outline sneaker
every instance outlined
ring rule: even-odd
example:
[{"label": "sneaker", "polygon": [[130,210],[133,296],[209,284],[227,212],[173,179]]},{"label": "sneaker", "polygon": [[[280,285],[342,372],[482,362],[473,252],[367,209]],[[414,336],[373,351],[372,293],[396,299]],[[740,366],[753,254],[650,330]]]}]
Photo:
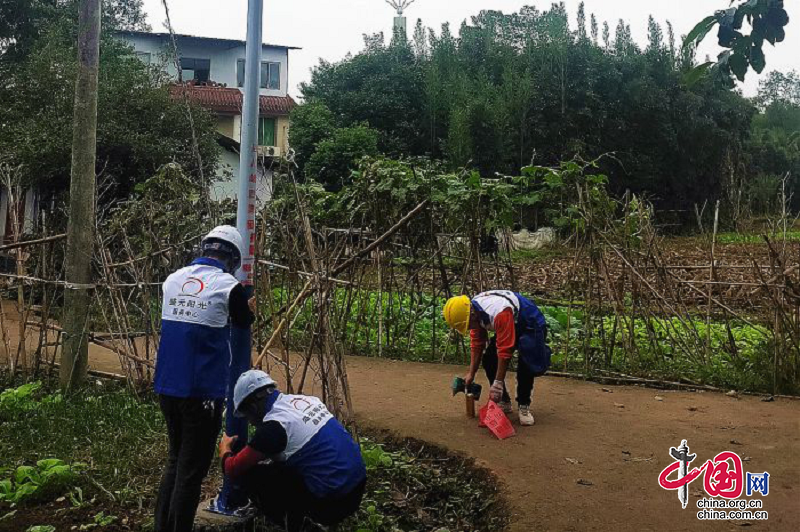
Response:
[{"label": "sneaker", "polygon": [[513,411],[513,407],[511,402],[509,401],[501,401],[498,405],[505,414],[511,414]]},{"label": "sneaker", "polygon": [[529,405],[519,405],[519,421],[522,426],[530,426],[534,425],[535,421]]}]

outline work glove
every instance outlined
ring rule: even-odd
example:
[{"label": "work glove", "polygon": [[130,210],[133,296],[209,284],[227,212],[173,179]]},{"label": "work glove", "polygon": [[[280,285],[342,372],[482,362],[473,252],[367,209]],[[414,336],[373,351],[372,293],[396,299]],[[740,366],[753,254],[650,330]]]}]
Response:
[{"label": "work glove", "polygon": [[490,389],[490,399],[496,403],[501,403],[504,389],[504,382],[501,380],[494,380],[494,381]]}]

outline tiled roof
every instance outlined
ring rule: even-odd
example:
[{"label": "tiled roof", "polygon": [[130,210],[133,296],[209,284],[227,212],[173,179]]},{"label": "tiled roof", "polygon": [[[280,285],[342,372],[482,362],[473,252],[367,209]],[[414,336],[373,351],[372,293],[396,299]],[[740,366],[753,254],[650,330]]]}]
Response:
[{"label": "tiled roof", "polygon": [[[231,88],[215,85],[195,85],[191,82],[183,85],[172,85],[171,92],[173,96],[180,97],[185,92],[190,100],[211,111],[222,113],[241,114],[243,99],[242,92],[236,88]],[[281,116],[288,115],[297,103],[289,96],[282,97],[261,95],[260,100],[260,116]]]}]

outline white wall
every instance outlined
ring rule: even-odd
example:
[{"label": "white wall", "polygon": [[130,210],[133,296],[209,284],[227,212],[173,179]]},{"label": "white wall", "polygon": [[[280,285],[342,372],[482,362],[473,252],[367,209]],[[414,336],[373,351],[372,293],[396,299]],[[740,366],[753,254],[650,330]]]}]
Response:
[{"label": "white wall", "polygon": [[[223,149],[221,152],[215,181],[211,186],[211,199],[218,201],[225,199],[236,199],[238,195],[239,154],[228,149]],[[261,208],[272,196],[272,172],[259,165],[258,178],[256,185],[256,190],[257,208]],[[227,179],[229,175],[233,175],[231,179]]]},{"label": "white wall", "polygon": [[[197,38],[184,37],[178,39],[179,54],[183,57],[187,57],[210,60],[210,80],[233,88],[237,88],[237,60],[245,58],[245,48],[244,43],[211,41]],[[170,75],[177,79],[177,73],[169,40],[162,35],[121,34],[122,38],[134,47],[137,52],[150,53],[150,64],[163,64]],[[238,192],[239,154],[228,149],[222,149],[215,180],[211,187],[211,195],[213,199],[220,200],[228,198],[235,199]],[[261,89],[261,95],[287,97],[288,77],[288,49],[265,45],[262,49],[262,61],[281,63],[281,85],[280,90]],[[257,201],[260,205],[272,198],[272,172],[260,167],[257,188]],[[233,118],[233,138],[238,141],[241,133],[241,116],[236,114]],[[285,135],[286,126],[281,130],[276,126],[276,144],[281,145],[280,139]],[[279,119],[275,121],[284,123]],[[227,178],[232,175],[232,179]]]},{"label": "white wall", "polygon": [[23,233],[28,234],[32,234],[36,229],[38,213],[38,195],[35,189],[30,188],[26,190],[25,200],[25,204],[23,226]]},{"label": "white wall", "polygon": [[[29,235],[35,232],[37,223],[37,219],[39,212],[38,195],[35,189],[29,188],[23,192],[24,196],[24,205],[22,224],[22,235]],[[0,243],[5,244],[5,237],[8,219],[9,199],[8,190],[4,187],[0,187]],[[20,198],[16,198],[18,202]]]},{"label": "white wall", "polygon": [[[183,57],[210,59],[210,80],[217,82],[233,88],[237,88],[237,61],[245,58],[245,45],[232,42],[223,42],[187,37],[178,37],[178,44],[179,54]],[[170,75],[177,79],[177,73],[172,54],[169,40],[159,35],[121,34],[122,39],[132,45],[136,51],[150,53],[152,64],[163,63]],[[264,45],[262,49],[262,61],[280,63],[280,90],[261,89],[260,93],[264,95],[285,97],[288,92],[288,49]]]}]

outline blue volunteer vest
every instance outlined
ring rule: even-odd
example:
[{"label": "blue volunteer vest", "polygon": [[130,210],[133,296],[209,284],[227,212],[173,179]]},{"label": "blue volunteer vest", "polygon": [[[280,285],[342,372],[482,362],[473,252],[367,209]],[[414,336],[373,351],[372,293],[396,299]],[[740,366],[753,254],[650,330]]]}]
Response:
[{"label": "blue volunteer vest", "polygon": [[535,376],[543,376],[550,367],[552,352],[547,342],[547,326],[545,317],[537,306],[531,301],[520,294],[515,293],[520,303],[519,315],[516,323],[517,341],[521,362],[526,365]]},{"label": "blue volunteer vest", "polygon": [[[483,309],[475,299],[480,299],[480,296],[494,296],[508,302],[507,307],[512,309],[514,315],[516,336],[517,340],[516,347],[519,352],[519,359],[521,364],[525,364],[533,375],[538,376],[545,374],[550,366],[552,353],[550,348],[547,344],[547,330],[546,319],[536,304],[519,293],[507,291],[490,291],[478,295],[471,303],[473,308],[480,314],[482,323],[491,323],[493,317]],[[500,305],[495,305],[495,313]]]},{"label": "blue volunteer vest", "polygon": [[232,275],[224,272],[220,263],[212,259],[198,258],[191,265],[177,271],[168,277],[163,286],[162,324],[154,384],[157,393],[169,396],[187,398],[219,399],[225,397],[231,356],[228,302],[231,290],[239,283]]},{"label": "blue volunteer vest", "polygon": [[298,471],[310,492],[318,498],[343,496],[355,489],[366,477],[366,469],[358,446],[346,430],[333,416],[319,399],[312,396],[279,394],[277,398],[268,397],[266,401],[273,403],[263,421],[278,421],[287,433],[287,445],[285,451],[275,459]]}]

